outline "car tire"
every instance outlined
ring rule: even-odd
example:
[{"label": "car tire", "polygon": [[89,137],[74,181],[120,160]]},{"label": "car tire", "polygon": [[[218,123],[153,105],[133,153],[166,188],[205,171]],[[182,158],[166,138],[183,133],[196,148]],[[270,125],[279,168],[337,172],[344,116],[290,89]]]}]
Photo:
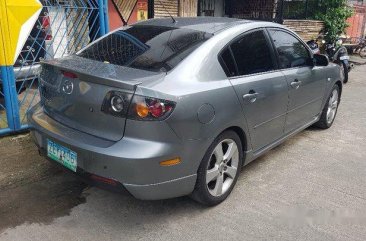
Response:
[{"label": "car tire", "polygon": [[321,116],[319,120],[315,125],[317,127],[323,129],[327,129],[331,127],[334,122],[337,113],[341,95],[339,86],[336,83],[332,89],[330,96],[329,96],[325,105],[322,111]]},{"label": "car tire", "polygon": [[197,174],[197,179],[194,191],[191,195],[191,198],[198,202],[207,206],[214,206],[219,204],[225,200],[229,196],[235,185],[243,165],[243,150],[241,141],[238,135],[233,131],[225,131],[217,137],[208,149],[199,167]]},{"label": "car tire", "polygon": [[347,83],[349,79],[349,71],[347,65],[343,62],[340,63],[341,71],[343,73],[341,73],[343,76],[343,83]]}]

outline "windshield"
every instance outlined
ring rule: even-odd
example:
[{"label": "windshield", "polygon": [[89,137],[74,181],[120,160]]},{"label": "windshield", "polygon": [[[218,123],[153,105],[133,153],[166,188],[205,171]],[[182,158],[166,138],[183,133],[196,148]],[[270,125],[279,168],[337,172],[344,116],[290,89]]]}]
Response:
[{"label": "windshield", "polygon": [[135,25],[122,30],[117,31],[96,42],[78,54],[78,56],[103,62],[140,69],[159,72],[166,72],[172,69],[176,66],[186,57],[208,39],[213,35],[203,32],[189,29],[158,26],[153,26]]}]

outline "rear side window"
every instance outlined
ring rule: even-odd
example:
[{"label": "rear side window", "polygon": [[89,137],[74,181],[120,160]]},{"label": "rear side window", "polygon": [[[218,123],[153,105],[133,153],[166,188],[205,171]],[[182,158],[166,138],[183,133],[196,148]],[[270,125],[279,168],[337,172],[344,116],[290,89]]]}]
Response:
[{"label": "rear side window", "polygon": [[[237,68],[237,74],[238,76],[255,74],[269,71],[274,70],[274,66],[270,48],[266,37],[263,31],[259,30],[246,34],[238,40],[231,44],[229,48],[231,49]],[[227,66],[231,66],[230,63],[226,63]],[[224,58],[225,51],[221,57]]]},{"label": "rear side window", "polygon": [[228,77],[232,77],[236,75],[236,65],[234,61],[233,56],[232,56],[230,48],[226,48],[222,53],[220,57],[221,64],[224,69],[226,74]]},{"label": "rear side window", "polygon": [[140,69],[159,72],[166,72],[172,69],[176,66],[203,43],[213,35],[204,32],[188,29],[183,29],[160,26],[153,26],[135,25],[122,30],[117,31],[96,42],[78,54],[78,56],[103,62]]},{"label": "rear side window", "polygon": [[309,52],[305,46],[296,38],[292,35],[283,31],[279,30],[269,30],[271,36],[273,40],[275,46],[278,53],[279,61],[279,67],[282,69],[298,67],[304,66],[308,66],[310,56]]}]

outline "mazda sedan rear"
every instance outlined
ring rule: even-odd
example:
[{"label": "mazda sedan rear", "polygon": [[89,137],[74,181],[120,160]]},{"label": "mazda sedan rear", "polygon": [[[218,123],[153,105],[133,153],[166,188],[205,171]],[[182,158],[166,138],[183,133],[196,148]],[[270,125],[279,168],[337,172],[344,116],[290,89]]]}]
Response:
[{"label": "mazda sedan rear", "polygon": [[42,154],[97,185],[116,190],[126,190],[136,198],[149,200],[170,198],[187,195],[206,205],[215,205],[225,200],[232,190],[242,167],[291,136],[313,124],[325,129],[331,126],[335,118],[342,90],[338,66],[329,63],[325,56],[313,55],[305,43],[293,32],[278,24],[222,18],[180,18],[175,22],[170,19],[150,20],[119,29],[92,43],[77,54],[64,58],[43,62],[40,80],[41,102],[27,114],[34,139]]}]

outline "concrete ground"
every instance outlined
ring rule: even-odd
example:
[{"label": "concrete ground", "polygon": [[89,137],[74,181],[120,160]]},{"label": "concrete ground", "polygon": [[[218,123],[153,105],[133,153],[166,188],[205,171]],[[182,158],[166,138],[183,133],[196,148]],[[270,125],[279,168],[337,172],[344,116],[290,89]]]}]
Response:
[{"label": "concrete ground", "polygon": [[71,176],[61,171],[37,155],[37,151],[27,135],[0,139],[0,240],[174,240],[358,240],[366,240],[366,70],[366,66],[358,66],[351,74],[350,82],[344,88],[343,98],[335,124],[331,129],[324,131],[308,129],[244,168],[233,192],[226,202],[214,208],[206,208],[185,197],[169,200],[150,202],[137,200],[129,196],[112,193],[94,188],[87,187]]},{"label": "concrete ground", "polygon": [[366,63],[366,59],[364,58],[359,57],[361,56],[354,54],[356,55],[351,55],[350,58],[350,62],[354,64],[355,65],[365,65]]},{"label": "concrete ground", "polygon": [[[21,125],[22,124],[26,124],[26,114],[27,110],[39,102],[40,98],[38,92],[38,88],[35,82],[33,82],[31,86],[25,89],[25,90],[18,94],[18,100],[20,104],[19,108]],[[9,127],[8,126],[7,122],[7,118],[5,108],[5,101],[3,95],[3,94],[0,89],[0,129]]]}]

